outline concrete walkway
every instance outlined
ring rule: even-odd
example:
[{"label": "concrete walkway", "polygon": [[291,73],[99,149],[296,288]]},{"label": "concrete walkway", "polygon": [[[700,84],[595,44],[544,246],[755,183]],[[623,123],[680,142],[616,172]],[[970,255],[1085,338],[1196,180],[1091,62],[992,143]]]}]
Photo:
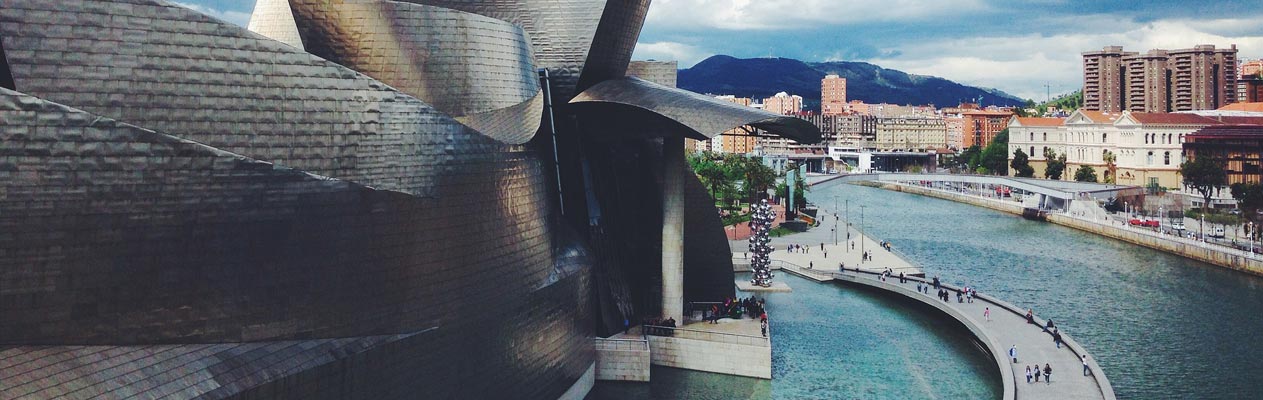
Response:
[{"label": "concrete walkway", "polygon": [[[892,244],[892,250],[887,250],[881,247],[880,242],[861,234],[855,226],[848,227],[845,219],[839,218],[836,223],[838,231],[836,242],[831,230],[836,225],[832,212],[822,208],[820,212],[821,224],[805,232],[779,237],[772,238],[771,243],[774,249],[771,257],[773,261],[782,261],[826,272],[838,272],[843,264],[847,270],[860,269],[864,271],[879,272],[891,267],[895,276],[902,272],[909,276],[924,275],[923,271],[898,255],[898,243]],[[730,241],[734,254],[734,259],[747,258],[748,241]],[[804,252],[790,252],[786,250],[791,243],[811,248]],[[873,259],[861,262],[863,251],[869,252]]]},{"label": "concrete walkway", "polygon": [[[1058,326],[1064,342],[1059,350],[1054,343],[1051,334],[1041,329],[1047,323],[1035,313],[1036,326],[1025,321],[1026,310],[987,295],[984,287],[972,303],[957,303],[954,291],[948,303],[938,299],[936,290],[931,285],[932,278],[922,279],[909,276],[905,283],[899,283],[898,271],[921,273],[919,269],[898,256],[877,246],[877,242],[851,230],[852,238],[857,241],[855,251],[843,251],[841,236],[837,247],[831,244],[831,217],[828,222],[807,232],[773,239],[772,267],[819,282],[838,280],[868,286],[904,296],[931,306],[959,321],[986,345],[994,358],[1004,384],[1004,399],[1115,399],[1112,387],[1093,357],[1088,355],[1090,374],[1085,377],[1079,355],[1088,353],[1069,336],[1075,327]],[[1041,366],[1048,363],[1053,369],[1053,382],[1026,383],[1025,367],[1037,363]],[[874,260],[865,262],[859,273],[853,269],[859,259],[859,240],[866,240],[865,248],[873,252]],[[741,262],[746,246],[734,241],[734,267],[740,270],[748,269],[748,263]],[[812,247],[809,253],[790,253],[785,251],[785,244],[794,243]],[[881,281],[878,274],[888,266],[895,270],[894,276]],[[1006,355],[1011,346],[1016,346],[1019,363],[1013,363]],[[918,282],[929,288],[928,293],[917,292]],[[838,272],[837,262],[846,262],[846,272]],[[826,251],[820,252],[820,245],[827,236],[830,241],[825,244]],[[960,288],[942,283],[943,288],[953,291]],[[984,310],[990,307],[990,320],[984,317]],[[808,263],[813,263],[815,268],[807,269]]]},{"label": "concrete walkway", "polygon": [[[1059,350],[1049,335],[1039,327],[1047,322],[1036,316],[1036,325],[1027,324],[1024,317],[1025,310],[981,292],[973,303],[958,303],[953,292],[948,303],[936,298],[936,290],[930,286],[928,294],[916,292],[917,284],[930,285],[918,278],[908,278],[904,284],[896,277],[881,281],[876,273],[850,271],[842,273],[811,270],[787,263],[775,263],[783,271],[821,282],[826,276],[832,279],[872,287],[908,297],[931,306],[959,321],[984,343],[995,358],[1004,383],[1004,399],[1115,399],[1112,387],[1093,357],[1088,355],[1090,374],[1084,377],[1079,354],[1089,354],[1068,335],[1075,328],[1059,326],[1064,342]],[[1053,370],[1053,382],[1026,383],[1025,366],[1036,364],[1049,364]],[[1006,357],[1010,346],[1016,346],[1019,363],[1014,363]],[[989,307],[991,311],[990,320],[984,317],[984,310]],[[944,284],[944,288],[954,290],[959,288]]]}]

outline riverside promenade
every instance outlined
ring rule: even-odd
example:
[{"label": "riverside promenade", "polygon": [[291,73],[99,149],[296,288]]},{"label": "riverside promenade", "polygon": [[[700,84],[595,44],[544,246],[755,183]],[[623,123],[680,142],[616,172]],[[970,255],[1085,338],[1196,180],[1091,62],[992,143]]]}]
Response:
[{"label": "riverside promenade", "polygon": [[[1089,374],[1084,376],[1080,355],[1089,353],[1069,336],[1075,328],[1058,326],[1064,342],[1060,349],[1055,345],[1050,334],[1041,328],[1046,324],[1035,309],[1034,325],[1025,321],[1026,309],[987,295],[983,287],[973,302],[957,302],[955,294],[956,285],[940,284],[952,293],[946,302],[936,297],[937,291],[931,286],[932,278],[909,277],[901,284],[897,273],[883,281],[879,279],[881,269],[902,265],[906,268],[916,268],[892,252],[877,248],[873,263],[876,268],[862,268],[857,272],[849,262],[844,272],[838,272],[836,256],[831,249],[827,257],[818,250],[822,232],[832,235],[826,227],[832,224],[823,224],[811,231],[780,238],[782,243],[796,242],[805,246],[815,244],[810,253],[787,253],[782,245],[778,245],[772,255],[772,267],[819,282],[841,281],[847,284],[861,285],[911,299],[932,307],[958,321],[985,345],[995,361],[1003,386],[1003,399],[1096,399],[1115,400],[1112,387],[1094,358],[1088,354]],[[1026,383],[1025,367],[1036,364],[1049,364],[1053,370],[1053,382]],[[734,267],[738,270],[749,270],[748,262],[744,258],[744,247],[734,249]],[[1007,357],[1010,346],[1016,346],[1018,362],[1014,363]],[[852,231],[853,239],[877,242]],[[918,283],[929,288],[927,294],[916,291]],[[990,307],[990,319],[984,317],[984,310]],[[808,269],[804,262],[815,264],[815,268]],[[830,269],[820,268],[821,265],[832,265]],[[877,258],[883,251],[888,257]],[[808,237],[814,231],[816,235]]]}]

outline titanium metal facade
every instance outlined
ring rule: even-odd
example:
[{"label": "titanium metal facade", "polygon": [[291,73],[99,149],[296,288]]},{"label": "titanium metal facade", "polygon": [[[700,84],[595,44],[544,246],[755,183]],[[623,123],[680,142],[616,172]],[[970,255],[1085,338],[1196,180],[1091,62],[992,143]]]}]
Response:
[{"label": "titanium metal facade", "polygon": [[[617,105],[632,110],[655,110],[648,135],[628,135],[583,123],[601,118],[567,106],[594,42],[634,43],[648,3],[509,1],[289,1],[307,52],[160,0],[0,3],[0,57],[10,76],[0,99],[0,399],[106,396],[110,398],[557,398],[594,363],[591,336],[610,330],[611,321],[652,315],[653,264],[635,264],[638,258],[656,259],[655,234],[638,235],[662,209],[652,197],[660,177],[660,136],[697,132],[697,122],[671,122],[683,109],[657,110],[655,104],[682,104],[675,92],[656,91],[655,103]],[[711,300],[732,290],[732,270],[718,217],[695,176],[686,177],[686,234],[685,296]],[[559,101],[558,124],[539,129],[542,98],[536,67],[558,71],[551,96]],[[625,72],[629,45],[606,57],[593,77]],[[812,140],[810,131],[782,130],[803,140]]]}]

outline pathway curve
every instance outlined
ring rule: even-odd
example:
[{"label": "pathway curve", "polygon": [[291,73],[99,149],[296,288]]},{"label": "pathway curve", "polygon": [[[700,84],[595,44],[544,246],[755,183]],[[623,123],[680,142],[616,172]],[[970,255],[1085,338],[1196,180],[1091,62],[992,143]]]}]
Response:
[{"label": "pathway curve", "polygon": [[[868,286],[904,296],[931,306],[959,321],[986,345],[995,359],[1004,384],[1004,399],[1093,399],[1116,400],[1112,387],[1093,357],[1067,334],[1075,327],[1058,327],[1065,343],[1058,349],[1050,334],[1041,328],[1047,323],[1035,313],[1035,326],[1025,321],[1026,309],[992,297],[981,290],[973,303],[956,301],[954,291],[947,303],[938,299],[934,288],[929,286],[933,277],[923,279],[909,276],[903,284],[898,281],[898,271],[908,271],[910,276],[921,271],[893,252],[876,247],[877,242],[851,229],[852,238],[857,241],[856,251],[841,250],[846,243],[840,236],[838,246],[831,245],[831,220],[807,232],[774,239],[773,267],[819,282],[836,280]],[[1049,364],[1053,370],[1053,382],[1026,383],[1025,366],[1036,364]],[[859,257],[859,240],[865,240],[865,249],[874,253],[873,261],[865,262],[859,272],[855,270]],[[734,267],[748,270],[748,264],[737,261],[746,255],[742,242],[734,242]],[[813,247],[808,253],[788,253],[785,246],[792,243]],[[884,281],[878,279],[880,272],[887,267],[894,269],[896,275]],[[1084,376],[1080,354],[1088,354],[1090,374]],[[1017,346],[1018,364],[1006,357],[1010,346]],[[927,294],[916,291],[918,283],[929,288]],[[838,272],[838,262],[846,262],[846,272]],[[958,290],[955,285],[941,284],[947,290]],[[990,320],[984,317],[984,310],[990,307]],[[826,251],[819,251],[822,242]]]},{"label": "pathway curve", "polygon": [[[931,285],[918,278],[909,278],[902,284],[896,276],[881,282],[877,273],[848,271],[844,273],[811,270],[786,262],[777,262],[781,270],[820,282],[835,280],[868,286],[904,296],[931,306],[959,321],[984,343],[995,358],[1004,382],[1004,399],[1094,399],[1115,400],[1112,387],[1093,357],[1088,355],[1090,373],[1085,377],[1079,355],[1088,353],[1063,330],[1062,334],[1064,342],[1060,349],[1056,347],[1049,334],[1039,327],[1047,322],[1035,316],[1037,325],[1028,324],[1024,319],[1025,310],[981,292],[973,303],[957,302],[953,293],[948,302],[937,299],[935,288],[929,287],[928,293],[917,293],[918,282],[927,287]],[[1036,363],[1042,366],[1047,362],[1053,369],[1053,382],[1026,383],[1025,367]],[[1016,346],[1019,363],[1014,363],[1006,357],[1010,346]],[[990,321],[982,315],[988,306],[991,310]],[[942,284],[947,290],[957,290],[955,286]]]}]

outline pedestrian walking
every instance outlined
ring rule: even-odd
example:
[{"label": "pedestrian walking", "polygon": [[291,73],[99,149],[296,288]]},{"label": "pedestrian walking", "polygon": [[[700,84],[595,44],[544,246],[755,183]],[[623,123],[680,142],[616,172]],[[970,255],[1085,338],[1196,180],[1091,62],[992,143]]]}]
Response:
[{"label": "pedestrian walking", "polygon": [[624,321],[624,334],[626,335],[628,333],[630,325],[629,319],[625,317]]},{"label": "pedestrian walking", "polygon": [[1044,367],[1044,371],[1045,381],[1046,385],[1051,383],[1051,377],[1052,369],[1050,365],[1051,364],[1046,363]]},{"label": "pedestrian walking", "polygon": [[1053,335],[1053,339],[1056,346],[1059,350],[1061,348],[1062,338],[1061,334],[1055,330],[1054,329]]},{"label": "pedestrian walking", "polygon": [[823,253],[824,250],[824,244],[822,241],[820,244],[820,248]]},{"label": "pedestrian walking", "polygon": [[1034,370],[1034,379],[1036,383],[1040,382],[1041,375],[1042,373],[1038,365],[1039,364],[1036,364]]},{"label": "pedestrian walking", "polygon": [[808,269],[814,269],[814,263],[813,261],[809,261],[809,265]]},{"label": "pedestrian walking", "polygon": [[1031,367],[1031,366],[1027,365],[1025,370],[1026,378],[1028,384],[1032,382],[1033,374]]},{"label": "pedestrian walking", "polygon": [[1016,346],[1014,345],[1013,344],[1009,350],[1009,356],[1012,360],[1013,363],[1017,363],[1018,359],[1017,358],[1017,353]]},{"label": "pedestrian walking", "polygon": [[989,307],[986,307],[984,310],[984,318],[987,320],[985,321],[990,321],[990,312]]},{"label": "pedestrian walking", "polygon": [[767,338],[768,322],[766,318],[765,317],[761,322],[761,328],[762,336]]},{"label": "pedestrian walking", "polygon": [[1082,354],[1084,355],[1081,355],[1081,360],[1083,368],[1083,376],[1088,376],[1090,372],[1089,364],[1088,363],[1086,354]]}]

